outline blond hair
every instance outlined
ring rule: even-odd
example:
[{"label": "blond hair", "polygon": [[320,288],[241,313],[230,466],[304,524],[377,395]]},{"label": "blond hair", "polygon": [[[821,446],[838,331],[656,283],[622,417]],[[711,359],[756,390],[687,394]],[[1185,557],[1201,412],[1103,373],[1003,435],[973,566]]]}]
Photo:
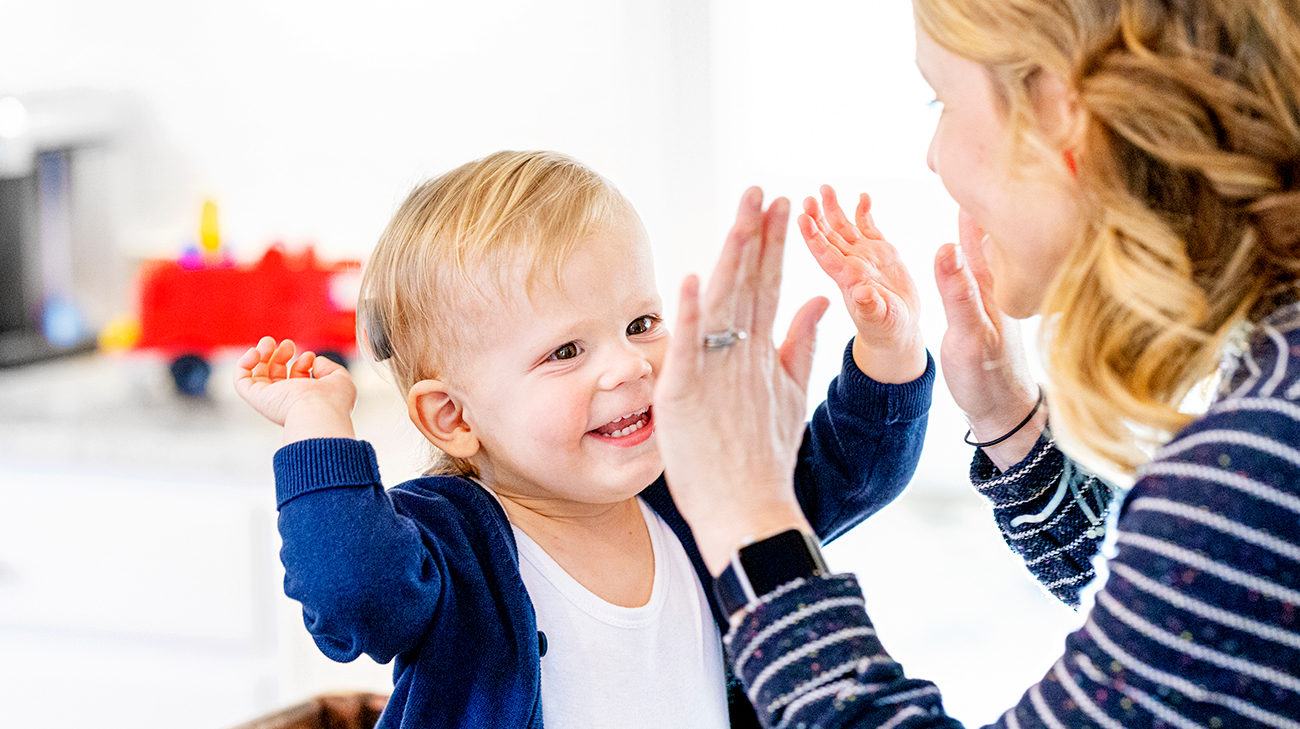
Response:
[{"label": "blond hair", "polygon": [[1254,321],[1267,313],[1269,294],[1300,277],[1300,191],[1295,190],[1300,162],[1300,6],[1288,0],[1223,0],[1177,3],[1134,0],[914,0],[917,26],[947,50],[986,66],[1019,150],[1037,144],[1029,90],[1035,74],[1046,70],[1071,83],[1087,121],[1077,172],[1088,224],[1048,288],[1041,311],[1048,368],[1053,384],[1053,421],[1104,462],[1129,475],[1147,459],[1144,451],[1165,441],[1193,418],[1178,409],[1189,389],[1213,373],[1224,339],[1239,321]]},{"label": "blond hair", "polygon": [[[490,313],[492,304],[504,299],[513,274],[523,268],[529,292],[545,279],[558,283],[561,269],[579,243],[632,209],[615,187],[597,173],[568,156],[548,151],[502,151],[466,164],[418,186],[401,205],[376,244],[363,276],[358,314],[361,341],[373,358],[384,362],[395,385],[404,398],[417,381],[469,376],[461,365],[474,342],[472,321]],[[473,473],[472,465],[434,449],[430,472]]]}]

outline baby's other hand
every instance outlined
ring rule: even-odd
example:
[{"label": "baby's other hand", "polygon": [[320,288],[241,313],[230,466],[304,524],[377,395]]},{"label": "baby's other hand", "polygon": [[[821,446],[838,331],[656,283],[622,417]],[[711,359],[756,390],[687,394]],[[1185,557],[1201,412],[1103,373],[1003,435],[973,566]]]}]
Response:
[{"label": "baby's other hand", "polygon": [[286,428],[285,443],[308,437],[353,437],[350,415],[356,400],[356,389],[346,369],[333,361],[304,351],[295,361],[295,344],[289,339],[277,344],[272,337],[264,337],[257,346],[249,349],[236,363],[234,386],[238,394],[258,412],[271,421]]},{"label": "baby's other hand", "polygon": [[855,362],[863,372],[879,382],[894,383],[908,382],[922,375],[928,363],[920,331],[920,298],[916,286],[894,247],[884,239],[870,216],[871,198],[862,193],[856,212],[856,225],[845,216],[830,185],[820,187],[822,203],[809,196],[804,203],[805,213],[798,218],[798,226],[806,244],[822,268],[840,287],[847,309],[857,329],[853,350]]}]

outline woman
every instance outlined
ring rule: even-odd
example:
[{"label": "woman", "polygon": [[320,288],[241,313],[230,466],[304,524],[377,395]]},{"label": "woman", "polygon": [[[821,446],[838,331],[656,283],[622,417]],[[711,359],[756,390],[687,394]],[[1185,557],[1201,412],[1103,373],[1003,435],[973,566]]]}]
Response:
[{"label": "woman", "polygon": [[[1300,9],[1292,0],[915,1],[918,64],[945,108],[928,155],[930,165],[963,209],[962,254],[941,248],[935,266],[951,325],[942,349],[954,394],[982,443],[973,474],[1004,501],[1038,501],[1023,515],[1064,542],[1071,529],[1048,517],[1055,489],[1014,491],[1017,484],[1075,482],[1053,439],[1088,468],[1126,486],[1109,574],[1083,627],[1068,638],[1064,656],[995,725],[1009,727],[1300,727],[1300,403],[1300,292]],[[655,404],[669,482],[729,605],[736,606],[727,651],[767,726],[958,727],[943,712],[937,687],[905,676],[874,634],[853,577],[826,575],[794,500],[787,474],[798,440],[812,324],[798,320],[778,354],[770,337],[787,206],[779,199],[765,213],[751,192],[702,302],[693,278],[683,285],[680,322]],[[1051,391],[1050,433],[1034,387],[1009,362],[999,309],[1017,318],[1043,313]],[[888,263],[888,248],[865,234],[869,216],[850,226],[830,203],[824,221],[813,203],[800,227],[816,252],[823,236],[848,259]],[[1221,356],[1220,383],[1210,408],[1197,416],[1179,410],[1187,392],[1213,375]],[[860,265],[861,285],[886,290],[872,304],[881,316],[897,315],[878,266]],[[704,350],[700,337],[734,327],[753,334],[724,350]],[[1076,521],[1077,540],[1093,540],[1105,525]],[[992,276],[980,275],[983,252]]]}]

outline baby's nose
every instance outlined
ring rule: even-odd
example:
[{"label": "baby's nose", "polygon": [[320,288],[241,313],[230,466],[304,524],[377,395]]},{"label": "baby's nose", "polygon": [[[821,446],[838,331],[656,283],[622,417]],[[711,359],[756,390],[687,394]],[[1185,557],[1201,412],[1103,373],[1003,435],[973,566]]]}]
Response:
[{"label": "baby's nose", "polygon": [[623,384],[639,380],[650,375],[653,369],[649,360],[639,351],[630,347],[621,349],[613,355],[601,378],[600,384],[603,389],[613,389]]}]

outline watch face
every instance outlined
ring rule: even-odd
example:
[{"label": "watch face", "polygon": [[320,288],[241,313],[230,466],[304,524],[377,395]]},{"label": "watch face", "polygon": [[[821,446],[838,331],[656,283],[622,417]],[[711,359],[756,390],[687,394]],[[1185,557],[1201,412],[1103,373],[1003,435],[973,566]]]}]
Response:
[{"label": "watch face", "polygon": [[739,551],[739,559],[755,595],[761,596],[797,578],[814,576],[825,572],[826,568],[814,539],[795,529],[787,531],[743,547]]}]

